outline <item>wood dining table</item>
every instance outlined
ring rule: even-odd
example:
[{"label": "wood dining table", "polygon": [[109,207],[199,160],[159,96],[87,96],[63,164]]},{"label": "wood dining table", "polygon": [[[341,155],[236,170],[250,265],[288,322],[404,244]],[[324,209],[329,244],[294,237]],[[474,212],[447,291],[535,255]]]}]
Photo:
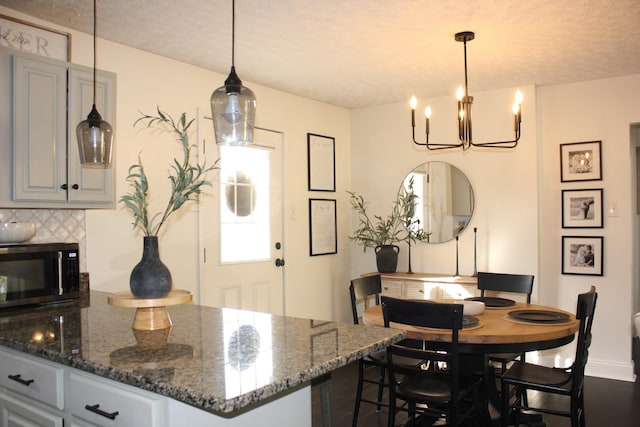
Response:
[{"label": "wood dining table", "polygon": [[[495,370],[489,362],[488,355],[492,353],[518,353],[543,350],[559,347],[570,343],[574,338],[579,326],[574,314],[548,306],[516,302],[514,306],[495,308],[485,308],[482,314],[471,316],[479,322],[459,331],[459,351],[466,364],[473,365],[469,369],[482,370],[485,376],[485,397],[488,401],[487,409],[482,411],[483,425],[499,424],[500,397],[496,384]],[[433,342],[451,342],[451,330],[431,329],[391,323],[389,327],[405,330],[410,338]],[[517,310],[537,310],[556,313],[567,320],[559,322],[535,323],[514,319],[508,314]],[[367,325],[385,326],[381,306],[377,305],[366,308],[363,314],[363,323]],[[427,300],[434,303],[442,302],[451,303],[460,301],[452,300]]]}]

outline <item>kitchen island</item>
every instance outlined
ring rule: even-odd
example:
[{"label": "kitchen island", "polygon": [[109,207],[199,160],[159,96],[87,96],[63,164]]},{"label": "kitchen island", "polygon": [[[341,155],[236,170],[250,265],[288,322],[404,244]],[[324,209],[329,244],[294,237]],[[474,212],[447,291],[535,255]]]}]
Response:
[{"label": "kitchen island", "polygon": [[[382,349],[404,338],[405,333],[397,330],[282,316],[231,309],[221,309],[188,304],[168,307],[173,324],[170,329],[151,331],[135,331],[131,328],[134,312],[131,308],[110,306],[107,302],[108,293],[92,291],[79,301],[31,309],[24,309],[0,314],[0,343],[3,351],[19,365],[22,354],[29,361],[40,361],[53,370],[64,384],[57,386],[58,397],[52,402],[36,403],[37,407],[58,417],[81,423],[83,416],[95,423],[116,412],[117,423],[100,425],[125,425],[126,409],[112,408],[94,401],[76,402],[86,396],[96,399],[100,397],[99,390],[111,391],[110,387],[134,397],[139,394],[150,402],[151,413],[144,421],[153,426],[183,425],[188,421],[210,425],[280,425],[311,426],[311,381],[368,354]],[[12,404],[24,397],[34,397],[28,392],[22,392],[2,373],[0,393]],[[78,392],[86,382],[91,386],[86,393]],[[90,413],[85,415],[76,413],[87,407]]]}]

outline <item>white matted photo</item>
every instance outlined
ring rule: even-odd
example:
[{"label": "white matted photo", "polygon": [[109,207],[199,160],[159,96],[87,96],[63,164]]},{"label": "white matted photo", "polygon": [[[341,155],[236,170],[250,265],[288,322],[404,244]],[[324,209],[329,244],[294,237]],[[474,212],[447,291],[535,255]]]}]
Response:
[{"label": "white matted photo", "polygon": [[603,189],[580,189],[578,190],[562,190],[562,228],[603,228]]},{"label": "white matted photo", "polygon": [[316,134],[307,133],[308,159],[308,191],[322,191],[335,192],[335,138]]},{"label": "white matted photo", "polygon": [[560,146],[561,178],[561,182],[602,180],[601,141],[593,141],[589,142],[582,142],[562,144]]},{"label": "white matted photo", "polygon": [[336,212],[336,199],[309,199],[309,222],[310,256],[336,254],[337,252],[337,235]]},{"label": "white matted photo", "polygon": [[584,236],[562,236],[562,274],[573,275],[582,275],[603,276],[603,236],[590,237]]}]

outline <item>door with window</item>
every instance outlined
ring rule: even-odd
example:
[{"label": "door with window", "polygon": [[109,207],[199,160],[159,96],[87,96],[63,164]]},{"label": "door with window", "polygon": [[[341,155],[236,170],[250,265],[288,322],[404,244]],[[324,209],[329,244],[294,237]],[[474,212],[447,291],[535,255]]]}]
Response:
[{"label": "door with window", "polygon": [[235,308],[279,314],[284,314],[284,294],[283,279],[284,257],[283,236],[282,155],[283,133],[262,129],[255,129],[254,142],[250,147],[218,146],[221,166],[217,179],[212,180],[215,187],[211,197],[204,197],[201,201],[201,217],[203,253],[200,286],[200,303],[211,306]]}]

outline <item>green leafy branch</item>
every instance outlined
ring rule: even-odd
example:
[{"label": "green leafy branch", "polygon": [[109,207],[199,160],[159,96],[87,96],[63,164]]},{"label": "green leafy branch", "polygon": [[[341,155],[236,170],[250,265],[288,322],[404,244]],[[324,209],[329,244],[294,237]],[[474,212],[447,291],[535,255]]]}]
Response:
[{"label": "green leafy branch", "polygon": [[418,197],[413,190],[413,179],[411,179],[407,188],[402,188],[398,197],[394,203],[391,212],[385,217],[373,214],[373,219],[369,216],[368,207],[362,195],[349,191],[351,209],[358,213],[359,225],[349,238],[366,249],[406,241],[410,244],[426,240],[431,233],[427,233],[420,226],[420,222],[415,216],[415,209]]},{"label": "green leafy branch", "polygon": [[183,112],[177,121],[157,107],[157,116],[153,116],[144,114],[134,122],[134,127],[140,123],[146,123],[146,127],[158,126],[169,130],[177,135],[183,150],[182,160],[174,159],[168,177],[171,183],[171,194],[164,211],[156,213],[150,218],[148,213],[150,193],[148,180],[139,154],[138,163],[130,166],[126,180],[130,183],[131,191],[127,194],[121,197],[120,201],[130,210],[134,217],[133,228],[138,228],[147,236],[157,236],[162,226],[172,213],[180,209],[186,202],[197,199],[205,186],[211,186],[211,182],[206,179],[206,173],[219,168],[219,158],[211,165],[207,166],[206,160],[201,164],[191,164],[191,152],[195,146],[189,144],[188,131],[195,119],[188,120]]}]

